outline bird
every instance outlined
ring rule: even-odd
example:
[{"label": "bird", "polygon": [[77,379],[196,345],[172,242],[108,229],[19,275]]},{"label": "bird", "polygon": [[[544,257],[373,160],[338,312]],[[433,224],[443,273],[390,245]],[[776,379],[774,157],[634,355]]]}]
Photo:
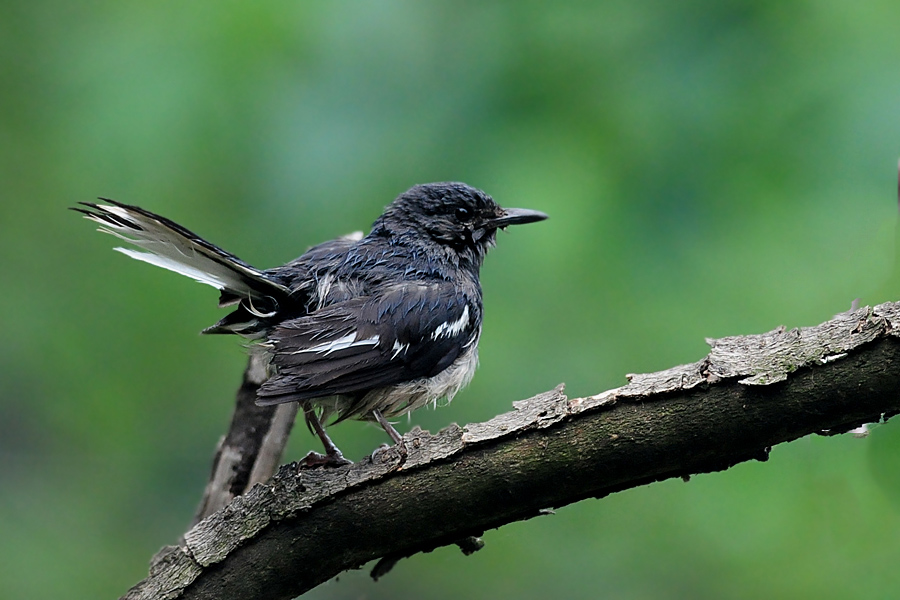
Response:
[{"label": "bird", "polygon": [[471,380],[476,369],[483,316],[480,270],[488,250],[495,245],[497,231],[513,225],[537,222],[548,218],[542,211],[500,207],[489,194],[459,181],[415,185],[392,201],[374,222],[367,236],[359,232],[316,245],[282,266],[261,271],[167,218],[139,207],[104,198],[71,208],[100,226],[98,230],[115,236],[133,246],[114,249],[130,257],[178,273],[220,290],[219,306],[234,309],[202,334],[235,334],[247,340],[250,351],[261,353],[268,377],[257,391],[257,406],[299,402],[307,427],[320,439],[326,453],[309,452],[306,465],[338,466],[350,463],[330,438],[325,427],[349,419],[378,422],[405,458],[405,444],[389,420],[444,399],[448,401]]}]

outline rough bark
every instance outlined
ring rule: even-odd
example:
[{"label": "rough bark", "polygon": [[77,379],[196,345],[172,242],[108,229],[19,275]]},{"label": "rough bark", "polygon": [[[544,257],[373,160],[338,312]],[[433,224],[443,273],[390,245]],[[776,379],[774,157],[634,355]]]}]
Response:
[{"label": "rough bark", "polygon": [[399,558],[455,542],[472,551],[479,546],[470,537],[510,522],[530,518],[563,505],[668,478],[721,470],[749,459],[765,460],[772,445],[815,433],[836,433],[900,413],[900,302],[848,311],[817,327],[786,330],[782,328],[765,334],[709,340],[712,350],[704,360],[655,373],[629,376],[629,384],[591,397],[567,399],[561,387],[513,405],[515,409],[484,423],[449,427],[433,435],[416,429],[404,436],[410,454],[403,465],[394,449],[384,450],[357,464],[334,469],[299,469],[296,464],[284,465],[268,483],[258,485],[188,531],[183,545],[164,548],[155,558],[148,578],[129,591],[125,599],[291,598],[344,571],[381,557],[375,574],[382,574]]}]

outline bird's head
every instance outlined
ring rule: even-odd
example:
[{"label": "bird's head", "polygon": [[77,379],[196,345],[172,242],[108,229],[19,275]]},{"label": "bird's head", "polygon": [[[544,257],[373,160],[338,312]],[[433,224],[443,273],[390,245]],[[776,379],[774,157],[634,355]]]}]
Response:
[{"label": "bird's head", "polygon": [[449,182],[417,185],[402,194],[390,204],[375,223],[371,232],[375,235],[386,235],[408,243],[413,240],[436,243],[444,249],[450,249],[480,265],[487,250],[495,243],[496,231],[511,225],[535,222],[547,219],[547,214],[527,209],[503,209],[487,194],[464,183]]}]

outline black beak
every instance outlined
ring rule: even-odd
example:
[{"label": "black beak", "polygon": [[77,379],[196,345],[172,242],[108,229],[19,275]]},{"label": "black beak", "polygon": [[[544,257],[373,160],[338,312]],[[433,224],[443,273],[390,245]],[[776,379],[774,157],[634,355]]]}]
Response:
[{"label": "black beak", "polygon": [[546,214],[541,212],[527,209],[509,208],[511,209],[503,209],[502,215],[490,221],[490,225],[496,228],[503,228],[509,225],[524,224],[536,222],[544,220],[548,218]]}]

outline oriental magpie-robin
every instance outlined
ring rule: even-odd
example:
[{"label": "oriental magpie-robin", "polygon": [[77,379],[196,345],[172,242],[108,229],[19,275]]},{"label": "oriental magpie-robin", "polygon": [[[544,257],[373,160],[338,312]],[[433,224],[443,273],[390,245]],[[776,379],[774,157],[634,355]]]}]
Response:
[{"label": "oriental magpie-robin", "polygon": [[326,455],[310,454],[316,464],[343,464],[347,462],[326,433],[325,424],[351,418],[377,421],[402,451],[401,437],[387,420],[445,398],[449,400],[470,381],[475,369],[483,313],[479,271],[486,253],[495,243],[498,228],[544,220],[548,216],[533,210],[501,208],[488,194],[462,183],[437,183],[415,186],[395,199],[374,223],[370,233],[343,237],[316,246],[285,265],[261,271],[169,220],[141,208],[101,198],[110,204],[84,203],[77,210],[100,225],[100,231],[111,233],[140,249],[115,248],[130,257],[180,273],[220,290],[219,307],[235,306],[234,311],[203,332],[237,334],[252,341],[251,351],[264,353],[269,377],[257,391],[257,405],[300,402],[307,424],[323,442]]}]

